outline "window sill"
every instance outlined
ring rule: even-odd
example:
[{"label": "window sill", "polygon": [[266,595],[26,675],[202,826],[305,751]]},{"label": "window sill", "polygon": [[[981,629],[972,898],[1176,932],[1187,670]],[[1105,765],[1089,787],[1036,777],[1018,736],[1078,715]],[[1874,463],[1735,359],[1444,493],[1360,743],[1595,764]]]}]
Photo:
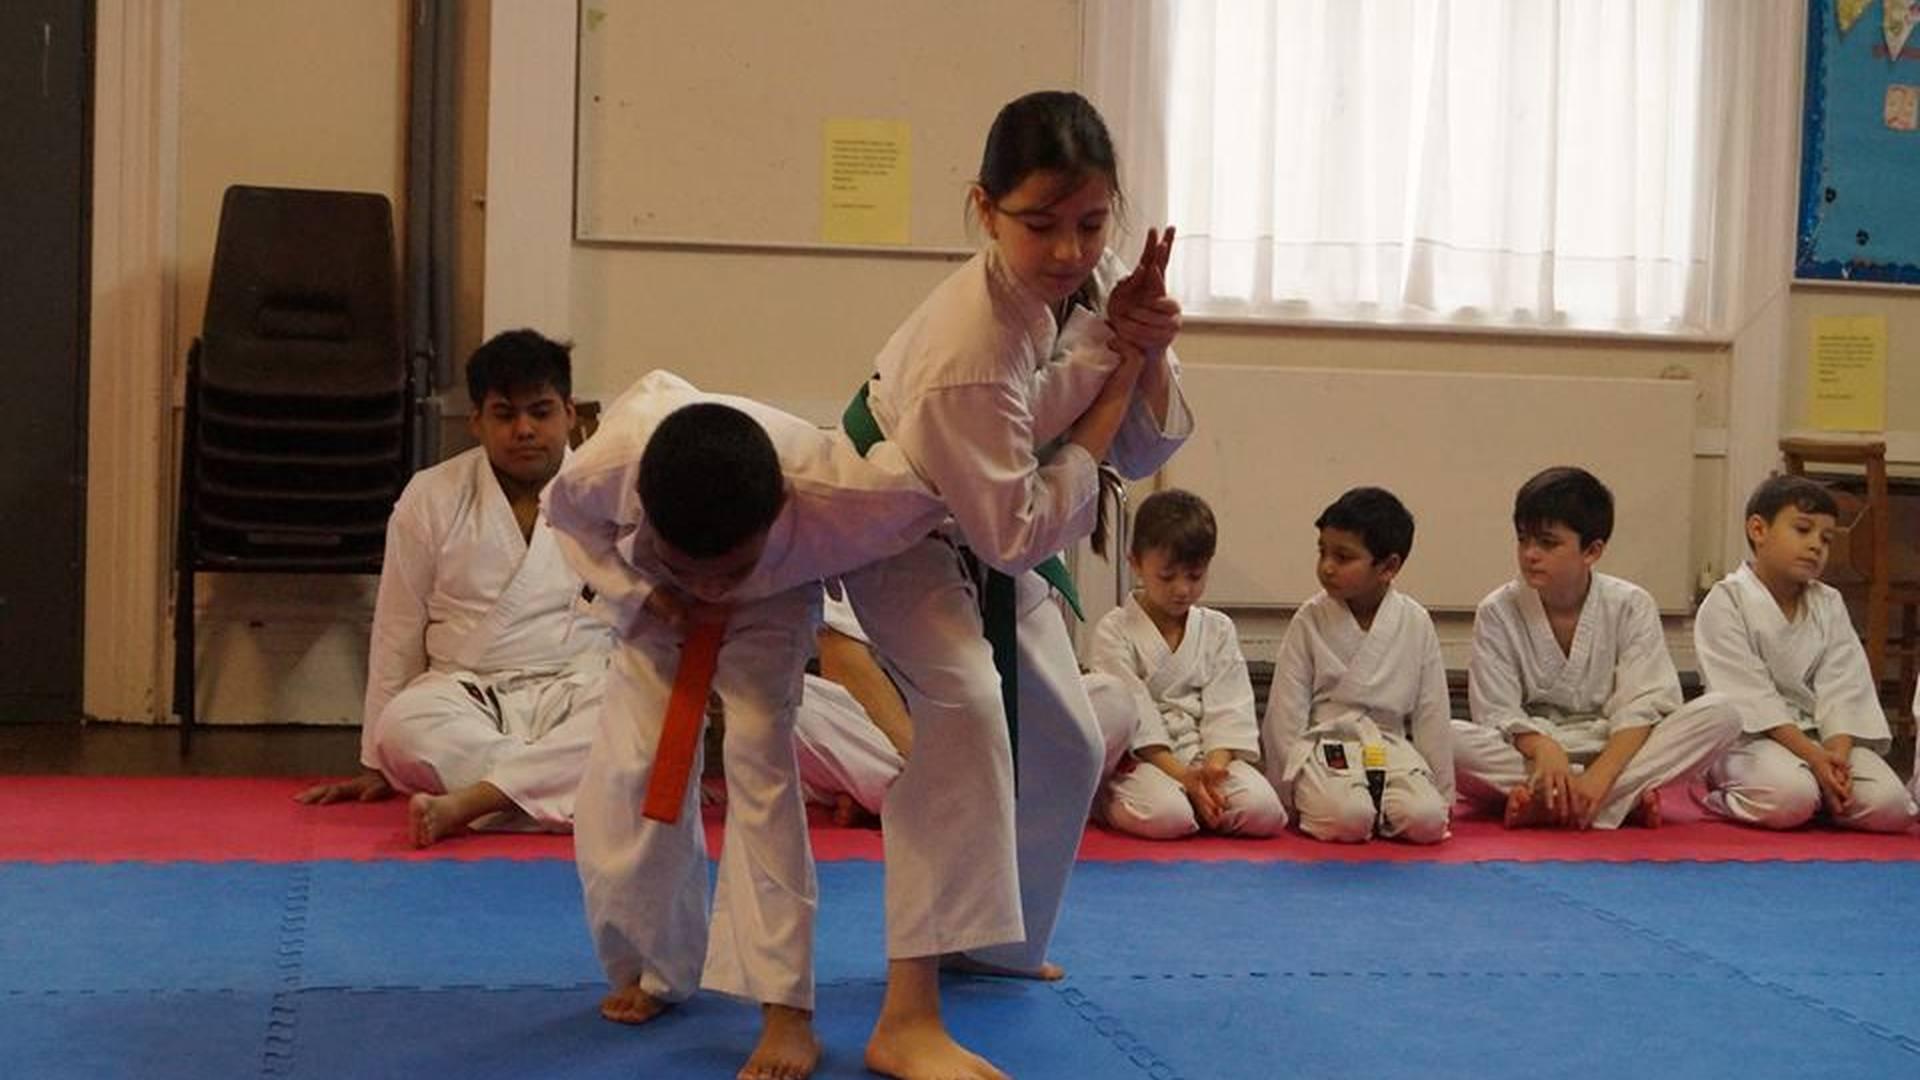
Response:
[{"label": "window sill", "polygon": [[1432,321],[1395,321],[1332,317],[1262,315],[1188,311],[1183,317],[1185,328],[1258,329],[1285,331],[1360,333],[1392,337],[1491,338],[1509,341],[1545,340],[1676,349],[1723,351],[1731,346],[1730,336],[1703,332],[1672,332],[1632,331],[1587,327],[1555,327]]}]

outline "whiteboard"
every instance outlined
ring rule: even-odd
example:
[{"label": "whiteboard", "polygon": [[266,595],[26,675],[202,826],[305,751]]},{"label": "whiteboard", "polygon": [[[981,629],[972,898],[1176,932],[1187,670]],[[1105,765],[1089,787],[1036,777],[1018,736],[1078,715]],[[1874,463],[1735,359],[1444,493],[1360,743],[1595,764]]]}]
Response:
[{"label": "whiteboard", "polygon": [[1594,473],[1615,497],[1615,530],[1597,569],[1640,583],[1669,612],[1691,611],[1693,382],[1677,380],[1259,367],[1189,364],[1183,367],[1182,386],[1195,416],[1196,433],[1163,470],[1164,485],[1191,489],[1213,505],[1221,534],[1209,581],[1208,603],[1222,607],[1296,606],[1316,592],[1314,519],[1345,490],[1362,484],[1388,488],[1417,520],[1412,553],[1396,584],[1430,609],[1472,610],[1486,593],[1516,574],[1512,508],[1514,493],[1527,478],[1550,465],[1578,465]]},{"label": "whiteboard", "polygon": [[837,0],[820,4],[766,1],[584,0],[580,7],[575,236],[587,241],[691,243],[748,246],[811,246],[820,244],[823,128],[828,119],[897,120],[910,124],[909,250],[946,252],[971,249],[964,205],[988,128],[1001,105],[1032,90],[1073,88],[1078,82],[1080,0]]}]

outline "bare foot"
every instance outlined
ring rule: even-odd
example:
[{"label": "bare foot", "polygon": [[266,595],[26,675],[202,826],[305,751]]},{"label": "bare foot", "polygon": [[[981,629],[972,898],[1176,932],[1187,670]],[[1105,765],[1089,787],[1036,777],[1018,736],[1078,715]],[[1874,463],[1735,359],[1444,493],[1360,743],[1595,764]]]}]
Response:
[{"label": "bare foot", "polygon": [[614,1022],[637,1025],[655,1018],[668,1009],[671,1005],[644,992],[637,982],[613,991],[603,998],[600,1008],[603,1017]]},{"label": "bare foot", "polygon": [[737,1075],[736,1080],[803,1080],[811,1075],[820,1058],[820,1045],[811,1025],[812,1011],[767,1003],[763,1008],[763,1030],[758,1044]]},{"label": "bare foot", "polygon": [[915,1020],[889,1019],[884,1011],[866,1046],[865,1064],[870,1071],[901,1080],[1009,1080],[1008,1076],[985,1059],[957,1044],[937,1018]]},{"label": "bare foot", "polygon": [[1537,800],[1530,785],[1520,784],[1509,791],[1503,817],[1503,825],[1508,829],[1540,827],[1548,822],[1544,805]]},{"label": "bare foot", "polygon": [[1662,825],[1662,815],[1660,795],[1657,789],[1648,789],[1641,797],[1637,805],[1629,816],[1629,820],[1645,828],[1656,829]]},{"label": "bare foot", "polygon": [[462,830],[480,817],[513,808],[514,804],[501,790],[488,782],[483,781],[442,795],[414,794],[408,803],[410,832],[414,847],[425,848]]},{"label": "bare foot", "polygon": [[1028,979],[1050,982],[1064,978],[1066,972],[1059,965],[1044,961],[1039,968],[1031,971],[987,963],[962,953],[948,953],[941,958],[940,967],[945,971],[968,975]]}]

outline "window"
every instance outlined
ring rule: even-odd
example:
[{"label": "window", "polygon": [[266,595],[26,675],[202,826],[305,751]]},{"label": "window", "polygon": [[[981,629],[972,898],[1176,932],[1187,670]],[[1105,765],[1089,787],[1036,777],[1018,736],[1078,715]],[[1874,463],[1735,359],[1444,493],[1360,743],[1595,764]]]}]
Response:
[{"label": "window", "polygon": [[1136,207],[1179,226],[1174,285],[1191,313],[1687,333],[1708,330],[1708,251],[1713,245],[1715,103],[1725,100],[1708,78],[1712,30],[1708,17],[1732,14],[1701,0],[1165,0],[1089,8],[1088,85],[1115,125]]}]

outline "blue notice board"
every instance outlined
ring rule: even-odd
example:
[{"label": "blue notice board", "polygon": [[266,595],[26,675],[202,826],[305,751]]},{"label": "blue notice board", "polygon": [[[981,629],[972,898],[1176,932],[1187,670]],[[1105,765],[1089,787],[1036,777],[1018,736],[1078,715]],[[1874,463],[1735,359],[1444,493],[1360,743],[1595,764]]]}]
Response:
[{"label": "blue notice board", "polygon": [[1920,29],[1915,30],[1896,59],[1890,58],[1883,29],[1882,0],[1872,2],[1843,35],[1836,19],[1835,0],[1809,0],[1796,278],[1920,285],[1920,130],[1902,129],[1911,97],[1920,95]]}]

